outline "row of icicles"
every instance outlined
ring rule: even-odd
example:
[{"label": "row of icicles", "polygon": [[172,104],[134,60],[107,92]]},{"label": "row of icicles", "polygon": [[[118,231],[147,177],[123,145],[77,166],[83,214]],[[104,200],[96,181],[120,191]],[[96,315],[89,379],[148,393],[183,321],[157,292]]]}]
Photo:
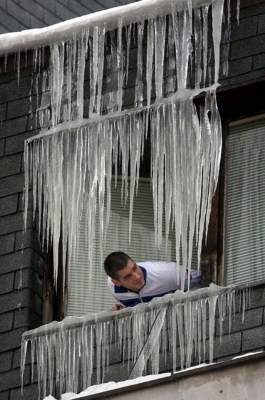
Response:
[{"label": "row of icicles", "polygon": [[[212,197],[217,183],[221,148],[221,124],[216,102],[215,92],[207,93],[199,114],[191,98],[184,101],[173,101],[154,109],[147,109],[141,112],[132,112],[116,118],[91,122],[79,128],[69,126],[57,133],[43,136],[36,140],[31,140],[25,147],[26,196],[30,185],[33,191],[33,214],[38,216],[38,229],[42,232],[43,246],[50,241],[53,245],[55,282],[57,278],[59,241],[62,240],[62,254],[64,267],[70,259],[77,244],[79,223],[81,216],[87,221],[88,231],[88,266],[93,264],[93,240],[95,240],[95,227],[99,226],[99,235],[97,239],[101,244],[107,232],[111,202],[111,183],[114,169],[114,176],[121,175],[122,181],[122,193],[124,202],[129,198],[130,210],[128,225],[130,234],[133,215],[133,203],[139,181],[141,160],[143,155],[146,135],[148,129],[151,143],[151,164],[154,222],[157,246],[160,246],[164,235],[167,239],[172,225],[175,232],[177,265],[182,264],[180,280],[184,286],[186,268],[190,268],[194,241],[198,249],[198,261],[205,227],[209,221]],[[163,228],[163,216],[165,216],[165,232]],[[43,209],[42,213],[36,212]]]},{"label": "row of icicles", "polygon": [[143,304],[129,311],[125,309],[116,314],[110,313],[67,318],[60,323],[55,322],[25,333],[22,342],[22,356],[21,360],[22,382],[26,361],[27,352],[30,352],[32,381],[34,378],[34,368],[36,370],[39,386],[39,397],[51,394],[60,395],[64,392],[71,392],[75,393],[86,388],[92,384],[106,382],[116,359],[120,361],[120,379],[131,379],[147,373],[156,374],[164,370],[174,371],[207,361],[211,363],[214,359],[214,347],[222,343],[222,333],[225,322],[226,334],[230,334],[233,318],[241,313],[241,318],[243,323],[245,310],[250,306],[251,291],[247,288],[239,290],[231,288],[219,288],[213,285],[208,288],[188,293],[178,292],[147,304]]},{"label": "row of icicles", "polygon": [[[37,75],[36,84],[43,92],[37,112],[42,129],[41,133],[25,142],[25,227],[27,222],[28,193],[32,186],[33,214],[40,232],[44,249],[52,244],[53,252],[54,279],[56,284],[58,273],[59,245],[61,240],[64,279],[77,243],[80,217],[85,218],[89,227],[87,268],[93,264],[93,241],[102,242],[107,230],[111,200],[111,183],[113,176],[122,175],[122,197],[130,202],[129,233],[133,216],[133,201],[137,191],[141,161],[148,138],[150,142],[151,162],[151,182],[154,210],[154,226],[158,247],[163,234],[167,237],[170,229],[174,229],[176,240],[176,263],[181,264],[180,285],[183,289],[186,269],[190,269],[194,241],[197,248],[199,264],[203,236],[208,226],[212,200],[218,179],[222,132],[215,91],[218,84],[220,57],[220,45],[224,4],[224,0],[215,0],[206,5],[192,9],[192,1],[188,0],[183,10],[177,10],[178,1],[172,0],[172,12],[166,16],[162,15],[124,26],[120,19],[117,29],[109,32],[102,26],[88,27],[81,35],[74,32],[69,40],[50,43],[50,64],[47,70]],[[37,331],[24,337],[22,349],[22,372],[24,371],[27,345],[30,341],[32,366],[36,359],[40,396],[53,392],[55,385],[59,393],[85,388],[91,384],[93,369],[96,362],[97,383],[104,380],[107,366],[110,362],[111,340],[117,338],[122,360],[131,359],[134,365],[126,377],[139,376],[145,371],[147,359],[151,364],[152,373],[158,373],[160,358],[170,362],[172,370],[190,366],[195,356],[200,361],[213,359],[215,320],[215,311],[218,303],[221,330],[224,316],[227,310],[230,322],[236,293],[229,290],[221,294],[216,293],[193,301],[185,297],[183,303],[163,300],[154,307],[146,305],[112,319],[84,323],[75,328],[65,329],[66,322],[53,332],[39,335]],[[35,69],[40,69],[42,49],[36,49],[35,54]],[[229,1],[226,18],[226,35],[230,32]],[[195,107],[195,98],[199,94],[203,100]],[[95,225],[100,227],[99,239],[95,237]],[[165,218],[165,233],[163,233],[163,218]],[[180,352],[177,357],[178,343]]]},{"label": "row of icicles", "polygon": [[[199,261],[203,235],[207,228],[210,214],[211,202],[217,183],[221,149],[221,127],[215,93],[219,73],[221,32],[224,1],[220,0],[192,9],[192,2],[188,0],[183,10],[178,10],[178,2],[172,1],[172,12],[168,15],[148,19],[124,26],[121,19],[116,30],[109,32],[103,27],[95,26],[64,42],[55,42],[50,45],[50,67],[42,73],[43,94],[38,113],[45,127],[36,138],[30,138],[25,145],[25,223],[26,227],[29,187],[33,189],[34,216],[39,218],[38,224],[43,242],[47,246],[53,244],[54,278],[56,285],[58,273],[59,244],[61,239],[62,247],[64,278],[78,239],[78,226],[82,215],[86,218],[89,228],[88,258],[87,265],[91,265],[96,223],[100,225],[100,243],[107,230],[109,217],[111,184],[113,170],[122,177],[124,198],[130,200],[129,236],[132,222],[133,200],[137,191],[141,160],[147,143],[146,138],[150,139],[151,164],[150,169],[154,209],[154,225],[157,247],[161,244],[163,213],[166,220],[165,237],[171,228],[175,233],[176,262],[180,265],[180,253],[183,268],[179,278],[183,288],[185,271],[190,268],[192,248],[197,247]],[[194,104],[194,97],[206,91],[204,103],[197,110]],[[41,59],[37,49],[35,53],[36,69]],[[131,91],[135,93],[127,111]]]},{"label": "row of icicles", "polygon": [[[46,105],[49,110],[48,120],[52,127],[62,122],[80,119],[113,112],[119,112],[131,106],[138,108],[144,105],[148,106],[175,92],[185,89],[196,89],[210,86],[218,81],[220,58],[220,46],[224,0],[214,1],[200,7],[192,8],[192,1],[188,0],[183,10],[179,10],[178,1],[172,1],[172,10],[169,15],[150,18],[123,26],[123,21],[119,18],[117,30],[107,31],[104,26],[89,27],[80,34],[73,33],[73,37],[65,41],[54,42],[50,46],[50,60],[49,71],[42,76],[42,91],[50,91],[50,103]],[[228,42],[230,29],[230,12],[228,4],[227,13],[227,20],[224,25],[224,31]],[[42,61],[41,49],[36,49],[34,56],[35,69],[38,70],[39,65]],[[45,107],[41,103],[40,114]],[[222,49],[227,52],[225,44]],[[223,65],[227,65],[225,59]]]}]

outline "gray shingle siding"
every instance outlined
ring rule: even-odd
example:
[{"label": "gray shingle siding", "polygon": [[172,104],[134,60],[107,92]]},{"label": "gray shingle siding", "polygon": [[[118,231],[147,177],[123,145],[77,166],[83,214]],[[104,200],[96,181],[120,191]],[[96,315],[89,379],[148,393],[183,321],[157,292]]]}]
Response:
[{"label": "gray shingle siding", "polygon": [[[18,87],[16,73],[6,73],[1,75],[0,84],[0,94],[1,114],[0,137],[2,148],[0,159],[0,372],[0,399],[20,398],[20,371],[19,360],[21,336],[24,331],[37,326],[41,323],[42,307],[42,286],[41,269],[42,261],[37,252],[38,250],[34,245],[34,237],[33,232],[30,228],[24,237],[23,230],[23,207],[22,198],[24,185],[23,162],[22,164],[24,139],[32,135],[34,131],[30,120],[28,95],[31,87],[31,74],[21,74],[21,86]],[[25,389],[30,395],[29,399],[36,399],[38,394],[34,385]],[[29,372],[27,366],[26,381],[29,384]],[[29,217],[28,227],[31,228],[31,221]]]},{"label": "gray shingle siding", "polygon": [[[265,37],[264,33],[265,29],[264,23],[265,19],[265,2],[259,2],[261,3],[241,8],[240,15],[240,22],[238,26],[236,21],[233,21],[230,47],[229,62],[229,74],[227,78],[222,78],[221,82],[223,86],[247,84],[245,83],[265,78]],[[243,0],[241,5],[244,5]]]},{"label": "gray shingle siding", "polygon": [[124,0],[52,0],[48,0],[44,2],[40,0],[0,0],[0,33],[19,31],[26,29],[39,28],[73,18],[109,8],[118,6],[134,2],[133,0],[128,1]]}]

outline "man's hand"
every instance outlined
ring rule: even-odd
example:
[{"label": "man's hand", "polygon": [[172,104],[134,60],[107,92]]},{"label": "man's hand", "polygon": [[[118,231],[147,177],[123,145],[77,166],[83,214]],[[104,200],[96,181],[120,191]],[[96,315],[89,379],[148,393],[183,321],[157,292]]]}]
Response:
[{"label": "man's hand", "polygon": [[119,303],[115,304],[112,306],[112,311],[117,311],[122,309],[126,307],[121,304],[117,304]]}]

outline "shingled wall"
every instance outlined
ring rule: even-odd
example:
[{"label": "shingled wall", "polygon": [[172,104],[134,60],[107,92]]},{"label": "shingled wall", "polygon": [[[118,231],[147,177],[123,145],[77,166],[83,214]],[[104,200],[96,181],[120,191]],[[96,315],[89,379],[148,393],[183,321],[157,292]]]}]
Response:
[{"label": "shingled wall", "polygon": [[256,80],[265,79],[265,2],[260,0],[241,0],[240,19],[239,26],[235,20],[233,20],[229,59],[229,73],[228,78],[222,78],[220,81],[223,87],[231,88],[240,85]]},{"label": "shingled wall", "polygon": [[[20,347],[21,335],[24,331],[41,324],[42,318],[42,258],[29,217],[28,229],[25,235],[23,231],[23,189],[24,185],[23,158],[24,140],[30,136],[37,133],[34,114],[30,114],[29,94],[31,86],[31,75],[27,72],[22,74],[18,87],[16,73],[1,73],[0,78],[0,202],[0,399],[18,399],[18,389],[20,385]],[[26,382],[30,381],[28,368],[26,374]],[[35,99],[33,95],[32,104],[34,110]]]},{"label": "shingled wall", "polygon": [[[23,144],[25,139],[37,132],[34,114],[35,100],[33,95],[31,108],[29,104],[29,95],[31,84],[31,74],[26,71],[21,73],[20,80],[18,87],[16,73],[10,72],[2,72],[0,76],[0,400],[14,400],[19,398],[20,377],[19,362],[19,350],[21,335],[24,331],[41,324],[42,300],[42,270],[43,260],[31,225],[29,225],[26,236],[23,236],[23,206],[22,197],[24,181],[23,170]],[[254,1],[242,2],[241,18],[239,27],[234,26],[231,46],[230,65],[229,77],[222,80],[223,88],[232,88],[265,79],[265,1]],[[216,354],[217,358],[229,357],[233,354],[238,354],[242,351],[264,348],[264,316],[265,310],[264,287],[255,289],[255,298],[250,310],[246,314],[246,321],[242,332],[240,323],[233,328],[231,336],[226,335],[220,345],[217,337]],[[26,385],[24,398],[28,400],[37,398],[35,385],[29,385],[29,367],[27,367],[25,378]],[[114,363],[108,376],[109,379],[126,378],[125,373],[118,360]],[[21,286],[21,269],[23,270]],[[246,102],[249,95],[246,91]],[[29,113],[32,107],[33,114]]]},{"label": "shingled wall", "polygon": [[133,0],[72,0],[68,1],[62,0],[46,0],[45,2],[40,0],[0,0],[0,33],[13,32],[34,28],[39,28],[58,23],[69,19],[110,8],[134,2]]}]

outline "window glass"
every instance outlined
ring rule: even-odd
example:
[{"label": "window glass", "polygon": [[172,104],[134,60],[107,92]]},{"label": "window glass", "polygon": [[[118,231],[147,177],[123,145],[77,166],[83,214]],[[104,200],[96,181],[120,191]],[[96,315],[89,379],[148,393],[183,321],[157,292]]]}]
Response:
[{"label": "window glass", "polygon": [[226,276],[226,284],[245,282],[252,282],[261,279],[265,279],[265,270],[264,266],[265,254],[265,137],[265,121],[250,124],[240,125],[230,129],[226,144],[226,174],[225,219],[225,254]]},{"label": "window glass", "polygon": [[[167,248],[164,240],[160,250],[156,248],[155,244],[153,214],[152,189],[149,179],[141,178],[139,183],[138,192],[134,200],[133,219],[131,236],[131,240],[129,243],[129,229],[128,225],[129,217],[129,202],[124,206],[121,201],[121,183],[118,181],[116,190],[113,183],[112,192],[112,206],[110,220],[103,251],[103,260],[111,251],[123,251],[128,254],[137,261],[154,260],[161,260],[170,261],[175,259],[174,246],[174,235],[171,233],[168,241]],[[87,266],[86,240],[86,221],[83,219],[80,226],[78,245],[71,262],[68,283],[68,298],[67,315],[80,315],[90,312],[94,312],[106,309],[110,309],[114,301],[108,289],[106,275],[103,268],[103,261],[100,256],[100,249],[95,244],[94,253],[94,261],[91,272]]]}]

